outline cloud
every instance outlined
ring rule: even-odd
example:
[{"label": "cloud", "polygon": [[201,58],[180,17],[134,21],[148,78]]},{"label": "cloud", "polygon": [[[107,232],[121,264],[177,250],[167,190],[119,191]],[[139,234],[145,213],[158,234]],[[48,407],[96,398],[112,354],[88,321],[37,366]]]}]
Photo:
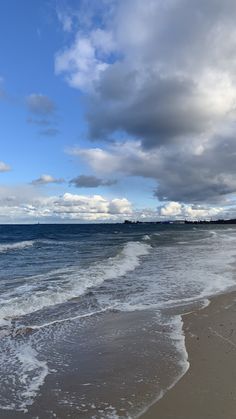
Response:
[{"label": "cloud", "polygon": [[123,221],[124,219],[132,216],[133,211],[131,203],[125,198],[108,199],[100,195],[94,195],[88,196],[66,193],[61,196],[49,196],[39,195],[38,190],[32,184],[27,187],[6,188],[0,187],[0,222],[34,222],[38,220],[45,222],[111,222]]},{"label": "cloud", "polygon": [[73,18],[68,11],[61,10],[57,10],[57,17],[62,26],[63,30],[66,32],[71,32],[72,30],[73,22]]},{"label": "cloud", "polygon": [[115,198],[117,199],[113,199],[109,204],[109,213],[112,214],[117,214],[132,215],[131,207],[131,203],[125,198],[121,199]]},{"label": "cloud", "polygon": [[40,135],[43,136],[53,137],[59,134],[60,131],[52,125],[56,125],[53,117],[56,107],[53,101],[47,96],[39,94],[31,94],[26,98],[26,102],[28,109],[35,117],[30,116],[27,120],[28,124],[35,125],[41,128],[39,132]]},{"label": "cloud", "polygon": [[[138,75],[132,77],[131,71],[125,74],[123,80],[118,80],[110,73],[117,70],[110,68],[104,75],[99,86],[100,92],[90,101],[87,115],[89,126],[89,135],[91,139],[109,139],[114,132],[124,131],[130,136],[141,140],[144,148],[149,148],[180,141],[182,137],[200,135],[206,132],[210,132],[233,108],[236,97],[236,91],[232,90],[232,85],[229,83],[227,100],[217,106],[217,97],[215,102],[208,92],[187,76],[170,76],[154,74],[150,69],[142,79],[142,83],[137,79]],[[214,95],[222,96],[226,83],[223,79],[220,83],[215,75],[215,82],[212,82],[212,90],[214,84]],[[126,91],[125,97],[121,100],[122,88]],[[111,77],[113,87],[107,86]],[[126,80],[134,78],[128,85]],[[107,98],[108,92],[111,96]]]},{"label": "cloud", "polygon": [[215,137],[210,140],[203,138],[201,142],[197,141],[194,143],[186,141],[179,145],[168,147],[161,147],[153,150],[143,149],[140,141],[132,141],[121,143],[115,143],[111,144],[104,149],[98,148],[83,149],[78,147],[68,150],[68,153],[82,159],[98,174],[108,176],[115,173],[119,176],[139,176],[156,180],[157,184],[155,195],[161,201],[173,201],[198,204],[200,202],[207,202],[227,205],[234,201],[234,195],[236,191],[235,166],[236,158],[236,145],[234,133],[227,132],[223,137]]},{"label": "cloud", "polygon": [[216,218],[219,214],[223,212],[223,208],[215,207],[203,207],[199,205],[198,206],[184,205],[178,202],[169,202],[169,203],[159,208],[159,215],[168,219],[186,219],[190,220],[195,219],[205,219]]},{"label": "cloud", "polygon": [[[55,65],[57,74],[64,73],[69,84],[83,90],[94,88],[89,101],[88,113],[89,133],[92,139],[108,137],[116,131],[124,131],[141,140],[144,147],[151,147],[177,139],[182,136],[199,134],[211,130],[233,110],[236,98],[235,73],[235,63],[230,52],[236,52],[236,31],[233,18],[236,7],[232,0],[224,2],[224,6],[217,1],[214,6],[210,0],[204,2],[192,0],[167,1],[165,7],[162,2],[150,0],[129,0],[125,2],[118,2],[112,30],[111,25],[107,23],[107,28],[94,28],[85,34],[81,29],[76,35],[74,43],[56,56]],[[227,47],[224,45],[227,38]]]},{"label": "cloud", "polygon": [[29,111],[35,114],[40,116],[44,116],[51,115],[55,110],[55,105],[54,103],[48,96],[40,94],[32,94],[26,97],[26,103]]},{"label": "cloud", "polygon": [[45,185],[53,183],[59,184],[64,182],[64,179],[62,178],[55,178],[52,176],[47,174],[43,174],[38,178],[32,181],[32,184],[35,185]]},{"label": "cloud", "polygon": [[161,166],[162,156],[162,151],[158,150],[143,150],[140,141],[129,141],[125,142],[119,142],[110,144],[104,149],[96,147],[94,148],[87,148],[75,147],[67,150],[67,153],[73,156],[81,158],[85,162],[96,172],[101,175],[108,175],[116,173],[120,175],[122,174],[128,176],[141,176],[149,178],[157,179],[159,175],[159,171],[162,172]]},{"label": "cloud", "polygon": [[7,164],[2,161],[0,161],[0,172],[7,172],[11,170],[11,167]]},{"label": "cloud", "polygon": [[115,180],[106,180],[98,178],[95,176],[94,176],[81,175],[72,179],[71,179],[69,183],[74,186],[78,188],[83,188],[81,187],[88,188],[95,188],[101,186],[111,186],[117,183],[117,181]]},{"label": "cloud", "polygon": [[[69,48],[57,54],[55,61],[55,70],[56,74],[66,74],[67,80],[71,86],[87,90],[91,88],[93,83],[99,79],[102,72],[106,70],[109,64],[100,59],[96,53],[96,48],[97,42],[95,33],[92,33],[90,37],[78,35],[73,45]],[[104,52],[112,41],[108,39],[110,35],[100,30],[100,44],[99,49]]]},{"label": "cloud", "polygon": [[[70,85],[87,93],[87,109],[88,137],[92,140],[106,140],[105,146],[86,149],[75,148],[70,152],[85,160],[98,176],[113,174],[148,177],[157,181],[155,195],[159,200],[188,204],[195,206],[199,203],[226,205],[233,203],[236,190],[235,170],[236,158],[235,128],[236,112],[236,62],[234,58],[236,53],[236,29],[235,25],[236,3],[232,0],[221,1],[203,0],[168,0],[164,1],[146,0],[128,0],[124,2],[112,2],[112,13],[101,21],[93,19],[91,25],[81,23],[73,41],[57,54],[55,64],[56,74],[63,74]],[[123,142],[111,143],[115,138],[126,138]]]},{"label": "cloud", "polygon": [[87,215],[88,219],[102,219],[117,218],[112,216],[128,215],[132,215],[132,207],[130,202],[126,198],[108,200],[100,195],[87,196],[65,193],[62,198],[56,201],[56,208],[54,211],[65,214],[70,213],[72,217],[78,215],[82,216],[82,214]]},{"label": "cloud", "polygon": [[0,186],[0,222],[17,223],[53,222],[122,222],[126,219],[149,221],[172,219],[181,219],[224,218],[236,218],[236,212],[235,207],[221,208],[217,207],[200,205],[186,205],[176,202],[170,202],[155,209],[151,208],[135,209],[130,201],[126,198],[119,198],[109,199],[101,195],[85,195],[66,193],[61,196],[47,196],[43,194],[43,190],[38,188],[31,184],[26,186],[17,185],[17,186],[6,187]]}]

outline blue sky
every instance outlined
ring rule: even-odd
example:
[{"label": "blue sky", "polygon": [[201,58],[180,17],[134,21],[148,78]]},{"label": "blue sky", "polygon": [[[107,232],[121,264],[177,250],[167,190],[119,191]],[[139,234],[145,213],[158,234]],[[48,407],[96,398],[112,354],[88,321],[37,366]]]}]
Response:
[{"label": "blue sky", "polygon": [[[69,193],[78,193],[78,189],[67,183],[78,175],[91,174],[91,169],[83,162],[68,155],[65,149],[78,145],[84,147],[88,146],[87,133],[87,123],[85,118],[84,99],[84,93],[72,88],[60,77],[55,75],[54,63],[55,55],[73,35],[64,32],[58,17],[58,13],[62,4],[45,0],[39,2],[10,0],[1,2],[0,7],[0,43],[1,53],[0,74],[2,79],[1,86],[5,96],[0,102],[1,136],[1,159],[12,168],[9,172],[1,173],[1,184],[14,186],[28,184],[37,179],[43,174],[49,174],[55,178],[64,178],[65,182],[61,184],[50,183],[41,186],[45,195]],[[109,199],[123,197],[130,199],[138,207],[147,205],[155,208],[156,203],[152,197],[153,181],[148,182],[133,178],[125,181],[121,180],[114,187],[81,188],[79,192],[85,195],[101,194]],[[54,136],[40,134],[47,128],[28,122],[39,117],[27,109],[27,97],[32,94],[47,96],[55,105],[55,110],[49,118],[51,122],[49,127],[58,131]]]},{"label": "blue sky", "polygon": [[[167,218],[207,218],[233,214],[236,188],[234,173],[235,126],[234,111],[236,92],[232,52],[236,48],[234,22],[232,18],[235,6],[228,0],[225,5],[190,1],[165,2],[148,0],[144,3],[140,0],[63,1],[49,0],[33,1],[3,0],[0,4],[0,182],[0,222],[110,222],[121,221],[126,218],[153,220]],[[203,35],[207,41],[202,48]]]}]

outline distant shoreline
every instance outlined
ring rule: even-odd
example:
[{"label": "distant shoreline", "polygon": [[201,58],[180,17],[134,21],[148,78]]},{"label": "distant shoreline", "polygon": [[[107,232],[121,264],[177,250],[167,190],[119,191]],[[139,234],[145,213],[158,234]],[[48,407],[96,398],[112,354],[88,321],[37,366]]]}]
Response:
[{"label": "distant shoreline", "polygon": [[126,220],[125,219],[124,224],[140,224],[144,225],[157,224],[175,224],[179,225],[186,224],[236,224],[236,219],[231,219],[227,220],[223,219],[220,219],[216,220],[176,220],[156,221],[138,221]]},{"label": "distant shoreline", "polygon": [[148,221],[140,221],[126,220],[118,222],[77,222],[46,222],[40,221],[42,222],[22,223],[0,223],[0,227],[13,226],[28,226],[32,227],[32,226],[36,227],[47,226],[67,226],[71,225],[75,226],[78,225],[82,226],[103,225],[112,225],[110,226],[119,225],[174,225],[178,225],[195,224],[193,225],[203,224],[207,225],[212,224],[236,224],[236,219],[220,219],[218,220],[170,220]]}]

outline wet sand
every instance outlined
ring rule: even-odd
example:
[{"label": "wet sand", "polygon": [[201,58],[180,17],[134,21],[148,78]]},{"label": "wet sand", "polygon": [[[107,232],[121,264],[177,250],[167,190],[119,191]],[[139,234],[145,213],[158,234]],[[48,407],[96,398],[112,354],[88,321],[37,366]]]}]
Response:
[{"label": "wet sand", "polygon": [[[154,313],[148,312],[112,313],[92,319],[85,329],[75,324],[75,341],[61,341],[62,356],[69,351],[74,354],[68,367],[49,375],[34,402],[27,413],[0,410],[0,419],[55,419],[77,418],[90,419],[96,416],[96,412],[112,413],[108,408],[120,401],[116,414],[121,418],[128,407],[129,400],[133,401],[133,407],[138,406],[148,394],[158,393],[158,376],[166,386],[170,385],[168,372],[176,366],[173,358],[169,356],[168,365],[163,364],[156,349],[159,333],[163,333],[163,327],[158,331]],[[186,345],[189,357],[190,367],[188,371],[179,382],[141,416],[142,419],[235,419],[236,405],[236,291],[213,298],[210,305],[204,309],[198,310],[183,316]],[[146,374],[146,380],[141,379],[144,370]],[[86,400],[94,401],[92,405],[87,405]],[[123,394],[135,396],[125,399]],[[96,383],[93,379],[96,372]],[[126,352],[127,344],[130,350]],[[108,380],[112,377],[112,384]],[[125,375],[126,382],[122,381]],[[130,414],[133,418],[138,416]],[[109,403],[103,403],[104,399]]]},{"label": "wet sand", "polygon": [[229,294],[218,296],[212,299],[211,304],[202,310],[189,314],[183,316],[186,341],[186,345],[190,363],[190,368],[183,378],[170,390],[166,393],[164,397],[152,406],[146,413],[141,416],[142,419],[233,419],[236,415],[236,296],[236,291]]},{"label": "wet sand", "polygon": [[[136,417],[138,412],[152,400],[154,394],[158,394],[162,390],[159,381],[167,388],[172,382],[174,377],[179,373],[175,357],[179,354],[173,346],[172,351],[164,338],[169,333],[163,333],[163,326],[157,323],[156,312],[148,311],[120,312],[110,312],[92,317],[86,321],[68,322],[66,330],[61,323],[48,330],[48,335],[42,335],[42,338],[50,340],[58,334],[58,339],[54,348],[53,339],[49,353],[44,353],[44,357],[48,360],[48,366],[52,373],[47,376],[43,385],[34,399],[32,406],[28,405],[28,412],[18,412],[14,410],[0,410],[0,419],[86,419],[127,417],[126,412],[131,412],[130,417]],[[16,338],[20,341],[26,336],[18,334]],[[54,362],[57,358],[57,369],[54,370]],[[165,356],[168,348],[169,352],[169,358]],[[160,343],[160,334],[164,336]],[[58,327],[57,333],[54,327]],[[53,330],[53,336],[49,333]]]}]

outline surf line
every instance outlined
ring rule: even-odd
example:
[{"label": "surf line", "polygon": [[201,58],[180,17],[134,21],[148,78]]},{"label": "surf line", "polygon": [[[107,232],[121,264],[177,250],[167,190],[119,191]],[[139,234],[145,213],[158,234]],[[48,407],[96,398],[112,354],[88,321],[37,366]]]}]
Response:
[{"label": "surf line", "polygon": [[[37,330],[56,324],[63,323],[68,321],[72,321],[77,319],[82,318],[90,317],[94,315],[103,313],[107,311],[115,309],[115,306],[110,306],[108,307],[107,307],[98,311],[93,312],[81,315],[73,316],[75,317],[70,317],[63,319],[55,320],[51,322],[46,323],[41,325],[38,325],[26,326],[26,328],[33,331],[33,330]],[[23,328],[19,330],[22,330],[23,332],[24,328]]]}]

